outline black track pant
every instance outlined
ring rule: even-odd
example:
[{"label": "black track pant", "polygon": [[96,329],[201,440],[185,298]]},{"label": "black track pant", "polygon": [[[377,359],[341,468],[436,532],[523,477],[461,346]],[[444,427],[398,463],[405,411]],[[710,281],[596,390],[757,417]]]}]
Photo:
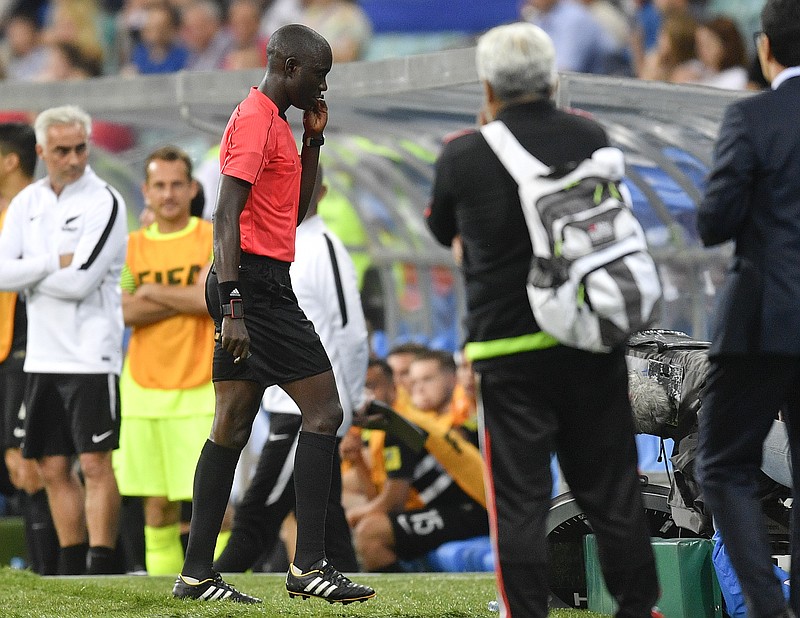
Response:
[{"label": "black track pant", "polygon": [[475,364],[480,375],[481,411],[484,429],[483,450],[490,469],[492,486],[488,488],[490,519],[500,555],[497,568],[499,596],[506,608],[507,618],[546,618],[548,611],[548,579],[546,523],[551,493],[550,454],[555,450],[566,481],[597,536],[599,558],[608,589],[619,603],[618,618],[648,618],[659,594],[655,566],[637,472],[637,457],[632,416],[627,391],[627,371],[622,350],[607,354],[595,354],[559,347]]}]

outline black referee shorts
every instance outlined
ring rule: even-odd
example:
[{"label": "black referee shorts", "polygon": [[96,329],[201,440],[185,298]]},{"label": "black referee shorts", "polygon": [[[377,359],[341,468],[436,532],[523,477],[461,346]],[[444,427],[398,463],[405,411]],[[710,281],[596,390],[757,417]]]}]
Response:
[{"label": "black referee shorts", "polygon": [[[236,364],[231,354],[223,349],[218,338],[214,352],[212,377],[214,381],[240,380],[256,382],[264,387],[283,384],[320,374],[331,369],[331,363],[312,324],[300,307],[291,286],[288,263],[242,252],[239,271],[239,282],[243,296],[244,318],[250,339],[250,356]],[[213,266],[206,281],[206,300],[209,312],[215,324],[216,334],[220,332],[222,319],[218,291],[218,279]]]}]

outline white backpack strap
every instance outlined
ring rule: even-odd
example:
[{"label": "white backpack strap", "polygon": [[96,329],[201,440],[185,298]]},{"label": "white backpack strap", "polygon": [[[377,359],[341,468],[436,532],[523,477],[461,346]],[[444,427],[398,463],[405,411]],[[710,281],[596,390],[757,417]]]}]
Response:
[{"label": "white backpack strap", "polygon": [[532,173],[537,176],[550,174],[550,169],[523,147],[504,123],[498,119],[481,127],[481,132],[484,137],[501,162],[517,183],[521,185],[525,180],[529,179]]}]

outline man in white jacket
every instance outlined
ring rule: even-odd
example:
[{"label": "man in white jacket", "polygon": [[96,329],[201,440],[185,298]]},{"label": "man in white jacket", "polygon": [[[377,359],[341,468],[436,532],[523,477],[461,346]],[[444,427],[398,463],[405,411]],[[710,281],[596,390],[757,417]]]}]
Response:
[{"label": "man in white jacket", "polygon": [[[368,358],[368,336],[353,263],[341,241],[330,232],[317,212],[317,205],[326,193],[320,166],[314,193],[306,217],[297,229],[295,259],[290,270],[292,285],[300,306],[313,324],[330,359],[344,415],[337,437],[341,438],[351,425],[353,411],[362,401]],[[265,391],[261,407],[269,416],[269,434],[260,456],[252,481],[236,509],[231,537],[225,549],[213,565],[220,572],[242,572],[252,567],[259,557],[274,546],[283,520],[294,508],[293,468],[295,451],[301,424],[300,409],[280,387],[272,386]],[[326,519],[326,555],[341,571],[358,571],[358,566],[341,501],[340,461],[337,448]]]},{"label": "man in white jacket", "polygon": [[[28,338],[24,371],[29,374],[25,400],[26,410],[24,457],[38,460],[60,544],[59,574],[97,574],[114,572],[120,498],[111,463],[111,451],[118,447],[120,425],[118,379],[120,370],[123,325],[119,279],[125,258],[127,232],[125,203],[119,193],[97,177],[88,165],[91,119],[81,108],[66,106],[44,110],[35,120],[36,152],[47,168],[47,176],[24,189],[11,202],[0,239],[0,289],[24,292],[27,298]],[[72,472],[72,458],[77,455],[83,476],[83,487]]]}]

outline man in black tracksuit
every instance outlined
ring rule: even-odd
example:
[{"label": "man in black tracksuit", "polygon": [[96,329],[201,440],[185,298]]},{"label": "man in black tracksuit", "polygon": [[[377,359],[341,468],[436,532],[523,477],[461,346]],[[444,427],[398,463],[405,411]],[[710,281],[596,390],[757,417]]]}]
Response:
[{"label": "man in black tracksuit", "polygon": [[[556,451],[565,478],[597,535],[599,556],[608,588],[619,604],[618,617],[646,618],[658,597],[658,583],[636,468],[637,460],[623,348],[601,355],[562,346],[535,323],[525,289],[532,251],[516,184],[479,132],[469,132],[446,143],[438,161],[428,224],[438,241],[460,249],[467,293],[466,351],[479,375],[485,434],[482,447],[493,480],[487,496],[499,553],[498,594],[505,616],[540,618],[547,616],[548,583],[546,523],[551,491],[550,454]],[[592,120],[557,110],[550,99],[555,76],[553,45],[545,33],[531,24],[519,23],[492,29],[479,40],[476,65],[486,93],[482,121],[501,119],[526,149],[549,167],[580,162],[608,143],[603,129]]]}]

